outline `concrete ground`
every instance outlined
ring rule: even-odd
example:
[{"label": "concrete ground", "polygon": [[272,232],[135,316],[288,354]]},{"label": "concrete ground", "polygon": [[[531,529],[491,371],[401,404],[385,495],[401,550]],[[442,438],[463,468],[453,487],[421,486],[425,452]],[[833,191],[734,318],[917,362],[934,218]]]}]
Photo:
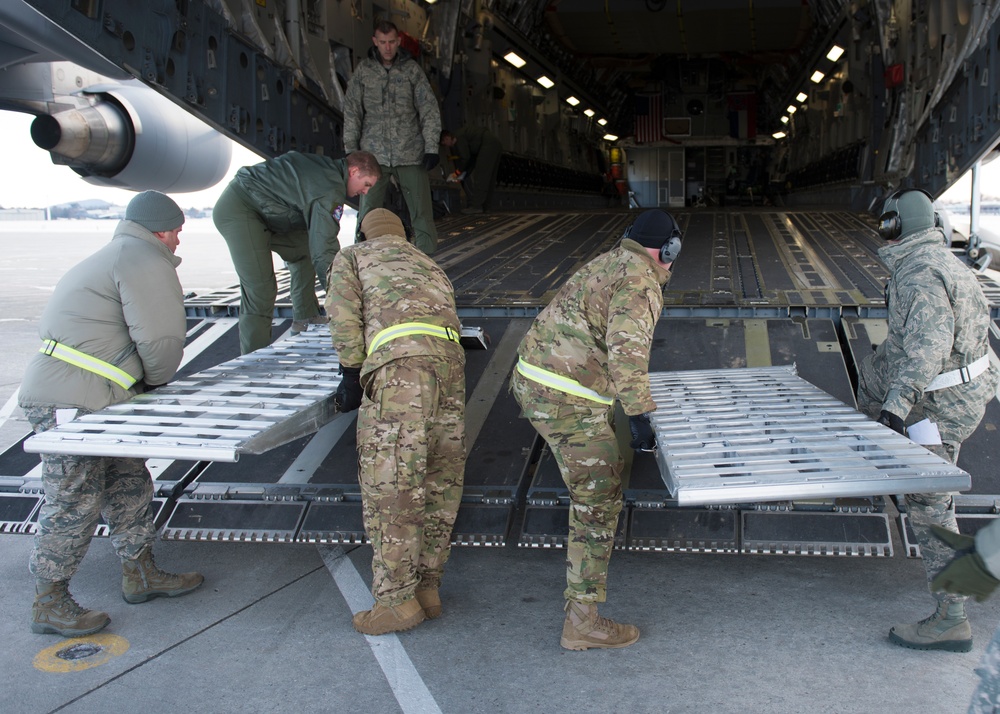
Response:
[{"label": "concrete ground", "polygon": [[[564,565],[561,551],[509,548],[455,548],[442,590],[444,616],[401,635],[366,638],[351,629],[350,613],[370,606],[370,548],[239,543],[159,543],[157,561],[169,570],[196,569],[206,574],[206,585],[186,597],[129,606],[119,596],[120,567],[106,539],[96,539],[71,588],[81,605],[106,610],[113,620],[105,631],[80,641],[29,632],[32,580],[27,568],[31,537],[0,534],[0,711],[13,713],[130,711],[255,712],[592,712],[963,713],[976,682],[974,670],[1000,618],[1000,597],[969,607],[976,644],[969,654],[918,652],[893,646],[885,637],[891,624],[921,619],[932,611],[920,561],[906,558],[897,537],[894,558],[695,555],[617,552],[611,562],[610,597],[601,614],[639,625],[642,635],[637,645],[620,650],[571,652],[559,648]],[[0,366],[0,447],[14,443],[28,428],[10,400],[37,342],[37,318],[58,275],[107,239],[114,225],[101,224],[38,236],[32,230],[0,227],[0,335],[6,355]],[[229,254],[209,225],[186,227],[180,250],[185,290],[233,284]]]}]

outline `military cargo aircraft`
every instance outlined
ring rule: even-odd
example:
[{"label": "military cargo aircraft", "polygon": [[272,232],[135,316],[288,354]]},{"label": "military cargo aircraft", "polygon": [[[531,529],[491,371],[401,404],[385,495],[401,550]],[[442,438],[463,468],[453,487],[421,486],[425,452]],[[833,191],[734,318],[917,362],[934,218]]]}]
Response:
[{"label": "military cargo aircraft", "polygon": [[[856,364],[885,334],[884,269],[872,215],[898,186],[919,186],[937,197],[966,172],[990,159],[1000,137],[997,93],[1000,2],[881,0],[678,0],[419,1],[319,0],[79,0],[11,0],[0,11],[5,72],[0,77],[0,107],[35,113],[32,139],[90,182],[138,189],[197,190],[217,181],[229,158],[210,135],[185,128],[188,114],[265,157],[292,150],[341,155],[344,91],[356,63],[369,52],[374,19],[386,16],[402,30],[403,47],[419,60],[440,100],[444,127],[486,126],[504,146],[494,204],[483,215],[465,216],[463,188],[450,181],[448,160],[431,174],[441,245],[435,256],[454,282],[467,345],[469,470],[454,541],[464,545],[558,548],[565,544],[567,494],[550,456],[505,389],[521,335],[569,274],[615,242],[640,208],[661,207],[675,214],[684,232],[684,249],[668,287],[649,365],[665,399],[676,389],[669,380],[728,370],[797,406],[827,396],[832,400],[806,437],[824,440],[823,423],[853,418]],[[363,543],[352,415],[335,415],[329,407],[337,361],[321,328],[237,359],[238,289],[190,297],[188,361],[175,382],[90,423],[16,444],[0,457],[1,532],[32,533],[41,499],[35,454],[40,451],[145,456],[156,474],[158,519],[165,539],[315,543]],[[647,551],[892,556],[894,526],[909,556],[919,556],[899,494],[909,490],[958,489],[961,527],[970,532],[997,514],[1000,484],[992,467],[999,406],[994,402],[958,464],[967,476],[906,460],[907,479],[894,480],[825,455],[782,459],[790,478],[727,447],[710,456],[705,478],[689,488],[672,481],[663,454],[631,459],[618,548]],[[1000,318],[1000,285],[988,274],[974,219],[967,242],[952,246],[978,276]],[[287,292],[275,311],[275,335],[283,334],[292,318]],[[694,419],[720,419],[706,403]],[[873,449],[890,436],[875,434]]]}]

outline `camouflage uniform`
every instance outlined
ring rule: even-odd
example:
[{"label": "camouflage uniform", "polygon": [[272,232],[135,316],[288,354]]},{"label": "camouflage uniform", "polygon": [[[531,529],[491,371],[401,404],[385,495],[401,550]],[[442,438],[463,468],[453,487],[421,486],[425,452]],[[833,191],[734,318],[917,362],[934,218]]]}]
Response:
[{"label": "camouflage uniform", "polygon": [[[996,366],[967,383],[924,393],[924,389],[938,374],[961,368],[988,353],[989,306],[973,274],[945,248],[940,230],[935,228],[908,235],[898,243],[883,246],[878,253],[892,272],[888,289],[888,338],[863,360],[859,371],[858,408],[874,419],[884,410],[900,416],[908,426],[926,418],[937,424],[943,444],[926,448],[952,462],[957,462],[961,443],[975,431],[996,391],[999,377]],[[929,524],[937,524],[957,533],[953,495],[946,493],[906,494],[907,508],[922,554],[928,582],[954,557],[954,550],[931,535]],[[933,595],[941,605],[965,601],[966,597],[937,591]]]},{"label": "camouflage uniform", "polygon": [[[29,566],[32,574],[38,579],[53,582],[71,580],[88,549],[100,515],[110,527],[110,539],[121,560],[133,560],[155,540],[155,530],[150,505],[154,492],[150,476],[143,459],[112,458],[45,454],[42,458],[42,481],[46,497],[39,514],[39,529]],[[56,426],[55,408],[27,407],[24,411],[36,434]],[[76,416],[82,416],[88,412],[82,411]]]},{"label": "camouflage uniform", "polygon": [[239,324],[241,354],[245,354],[271,344],[271,327],[277,293],[272,251],[285,261],[291,276],[291,297],[294,320],[307,320],[320,314],[315,285],[317,275],[325,277],[333,257],[339,249],[339,224],[347,191],[348,171],[346,159],[333,160],[325,156],[290,151],[273,159],[240,169],[220,196],[213,211],[213,221],[228,245],[240,283],[241,298]]},{"label": "camouflage uniform", "polygon": [[[466,454],[464,408],[465,402],[464,351],[458,341],[460,330],[451,282],[432,260],[398,235],[384,235],[344,248],[333,261],[325,307],[330,319],[330,331],[342,365],[360,368],[364,395],[358,418],[357,436],[365,527],[373,548],[373,595],[379,603],[391,607],[411,599],[416,589],[437,588],[450,551],[450,538],[461,498]],[[384,329],[406,323],[421,323],[448,328],[451,339],[423,334],[410,334],[388,340],[369,353],[374,340]]]},{"label": "camouflage uniform", "polygon": [[[629,417],[655,410],[648,378],[648,363],[653,331],[662,309],[662,287],[671,277],[638,243],[625,238],[618,247],[588,263],[570,279],[536,319],[518,349],[519,358],[528,364],[577,381],[580,385],[606,397],[618,399]],[[607,573],[618,517],[622,507],[621,475],[624,465],[613,427],[613,406],[543,385],[514,371],[511,388],[525,415],[549,445],[571,496],[565,599],[592,604],[605,601]]]},{"label": "camouflage uniform", "polygon": [[368,57],[358,64],[349,82],[345,98],[343,138],[345,151],[365,150],[375,155],[383,170],[382,178],[361,198],[358,219],[359,225],[370,209],[383,206],[390,176],[396,176],[406,202],[415,234],[414,244],[428,255],[436,251],[437,237],[428,175],[422,164],[425,153],[437,153],[441,127],[441,117],[437,100],[424,72],[404,49],[399,48],[392,66],[385,68],[376,47],[371,47]]}]

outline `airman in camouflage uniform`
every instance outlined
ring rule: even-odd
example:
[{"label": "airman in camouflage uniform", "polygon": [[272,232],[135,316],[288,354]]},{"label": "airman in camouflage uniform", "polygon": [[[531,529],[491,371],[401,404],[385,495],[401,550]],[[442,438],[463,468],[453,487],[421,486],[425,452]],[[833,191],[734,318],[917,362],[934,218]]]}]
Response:
[{"label": "airman in camouflage uniform", "polygon": [[[989,364],[989,306],[972,272],[945,248],[943,233],[935,225],[933,206],[929,197],[920,190],[893,193],[884,206],[879,232],[890,241],[878,253],[892,273],[887,292],[888,338],[863,360],[859,370],[858,409],[899,432],[925,418],[936,424],[943,444],[926,447],[948,461],[957,462],[961,443],[973,433],[984,416],[987,403],[995,396],[1000,375],[996,367]],[[938,604],[935,614],[919,623],[896,625],[888,636],[895,644],[915,649],[938,649],[963,652],[971,650],[972,638],[964,607],[965,597],[931,590]],[[947,493],[906,494],[907,512],[921,551],[929,583],[954,554],[929,532],[932,523],[958,533],[953,497]],[[938,389],[931,383],[937,376],[969,367],[965,382]]]},{"label": "airman in camouflage uniform", "polygon": [[566,615],[561,642],[566,649],[580,650],[596,647],[623,647],[634,643],[640,634],[636,626],[619,624],[598,615],[597,604],[606,601],[607,572],[623,498],[620,481],[624,464],[613,427],[614,402],[617,397],[634,430],[646,437],[645,449],[656,445],[646,414],[656,409],[650,390],[648,367],[653,331],[662,310],[662,287],[668,282],[674,254],[660,253],[675,232],[679,251],[679,232],[671,215],[655,210],[642,213],[618,246],[595,259],[572,276],[534,322],[518,348],[519,361],[510,385],[523,413],[549,445],[571,496],[567,561]]},{"label": "airman in camouflage uniform", "polygon": [[452,284],[434,261],[406,241],[400,219],[384,208],[371,210],[361,225],[363,241],[343,249],[332,262],[326,304],[333,344],[338,351],[343,377],[336,401],[341,412],[359,408],[357,436],[365,528],[373,549],[373,609],[355,614],[353,621],[357,631],[371,635],[409,629],[441,613],[439,587],[462,494],[466,454],[464,357]]},{"label": "airman in camouflage uniform", "polygon": [[341,246],[338,238],[345,199],[366,193],[379,179],[381,170],[374,156],[366,152],[355,152],[340,160],[321,155],[290,151],[275,158],[239,169],[233,179],[220,196],[213,210],[213,221],[228,246],[240,283],[239,331],[241,354],[247,354],[270,344],[277,289],[272,252],[284,259],[290,274],[290,295],[293,311],[292,334],[305,331],[309,323],[326,323],[320,315],[315,285],[317,276],[325,280],[331,261]]},{"label": "airman in camouflage uniform", "polygon": [[407,51],[401,48],[398,30],[392,22],[380,21],[375,26],[369,56],[358,64],[348,84],[345,97],[343,139],[345,150],[349,152],[362,149],[375,155],[383,169],[383,176],[361,200],[358,219],[360,223],[370,209],[383,207],[390,177],[395,176],[405,199],[414,231],[414,244],[428,255],[436,250],[437,240],[428,172],[439,164],[438,145],[441,129],[441,117],[437,99],[423,70]]},{"label": "airman in camouflage uniform", "polygon": [[[131,200],[110,244],[69,270],[59,282],[38,324],[43,347],[30,363],[19,391],[19,403],[36,433],[50,429],[60,422],[128,400],[147,386],[162,384],[172,379],[182,358],[186,329],[182,290],[175,270],[181,259],[174,255],[185,216],[174,201],[160,192],[146,191]],[[80,636],[99,631],[111,621],[107,613],[81,608],[68,592],[68,585],[88,549],[101,515],[109,525],[111,542],[122,561],[122,596],[129,603],[140,603],[157,596],[179,596],[196,589],[204,580],[199,573],[170,574],[159,569],[151,557],[155,531],[150,504],[154,490],[143,460],[48,454],[42,456],[42,481],[45,493],[29,569],[37,580],[31,627],[33,632]]]}]

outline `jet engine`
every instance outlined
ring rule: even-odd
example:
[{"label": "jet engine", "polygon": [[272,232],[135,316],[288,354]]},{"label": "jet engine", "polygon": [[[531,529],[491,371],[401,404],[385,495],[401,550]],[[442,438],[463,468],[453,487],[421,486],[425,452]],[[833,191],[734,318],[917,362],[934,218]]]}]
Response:
[{"label": "jet engine", "polygon": [[138,82],[90,86],[81,96],[87,100],[74,108],[37,116],[31,126],[31,136],[36,145],[50,152],[54,163],[68,166],[93,185],[137,190],[157,190],[167,193],[191,192],[205,189],[218,183],[228,171],[231,161],[231,143],[221,134],[153,90]]}]

